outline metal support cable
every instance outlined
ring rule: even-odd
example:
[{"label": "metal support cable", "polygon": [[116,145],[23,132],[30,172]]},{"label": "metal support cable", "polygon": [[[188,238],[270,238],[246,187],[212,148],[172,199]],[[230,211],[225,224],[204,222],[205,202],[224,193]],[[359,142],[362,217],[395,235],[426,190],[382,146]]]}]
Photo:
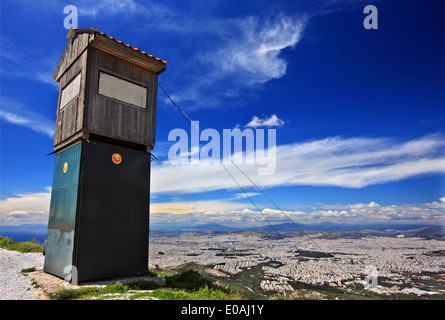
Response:
[{"label": "metal support cable", "polygon": [[[295,226],[322,252],[327,255],[327,254],[298,224],[288,215],[267,195],[265,191],[260,188],[248,175],[235,164],[230,157],[230,162],[244,175],[255,188],[259,191],[290,221]],[[225,170],[255,207],[278,236],[284,238],[269,221],[258,207],[247,193],[241,186],[238,182],[228,170],[221,160],[219,160],[220,164],[222,165]],[[189,123],[193,127],[193,122],[190,118],[175,102],[167,93],[158,81],[158,85],[164,93],[172,103]],[[219,146],[214,143],[212,138],[211,142],[218,149],[220,153],[222,152]],[[199,131],[200,133],[205,135],[200,128],[195,126],[195,129]],[[341,271],[347,274],[345,270],[338,265]],[[207,141],[209,138],[207,135]],[[288,244],[284,241],[286,245]]]}]

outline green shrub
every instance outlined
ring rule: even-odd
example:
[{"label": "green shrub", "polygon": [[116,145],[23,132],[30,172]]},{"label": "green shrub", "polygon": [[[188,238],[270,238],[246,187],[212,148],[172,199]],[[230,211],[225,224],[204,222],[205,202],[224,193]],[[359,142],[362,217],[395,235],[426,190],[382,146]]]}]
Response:
[{"label": "green shrub", "polygon": [[209,280],[200,275],[199,273],[193,270],[189,270],[172,276],[166,277],[166,286],[168,287],[188,289],[193,291],[206,286],[210,288],[216,287],[215,286],[212,281]]},{"label": "green shrub", "polygon": [[148,281],[140,280],[139,281],[130,283],[127,284],[129,289],[132,290],[154,290],[159,288],[159,286],[156,282],[152,281]]},{"label": "green shrub", "polygon": [[241,298],[240,296],[235,294],[229,293],[224,290],[211,288],[205,286],[196,291],[191,292],[164,290],[161,289],[155,290],[150,295],[162,300],[240,300]]},{"label": "green shrub", "polygon": [[79,289],[64,289],[60,290],[53,295],[51,299],[58,300],[72,300],[79,299],[82,297],[97,293],[97,292],[96,288],[83,288]]},{"label": "green shrub", "polygon": [[[128,299],[133,299],[149,297],[153,297],[164,300],[238,300],[242,298],[239,295],[233,294],[227,290],[219,287],[209,280],[202,276],[198,272],[191,270],[170,276],[166,276],[167,286],[171,288],[188,290],[191,292],[186,292],[183,290],[175,290],[159,289],[159,285],[152,281],[141,280],[124,285],[119,282],[108,285],[102,289],[98,289],[89,287],[77,289],[63,289],[53,295],[53,299],[60,300],[87,299],[93,296],[99,296],[103,294],[126,294],[130,290],[143,291],[131,295]],[[154,290],[151,292],[142,292],[147,290]]]},{"label": "green shrub", "polygon": [[0,247],[5,248],[6,248],[12,244],[12,239],[8,237],[2,236],[0,236]]},{"label": "green shrub", "polygon": [[106,286],[104,289],[100,290],[100,293],[126,293],[128,290],[128,286],[123,284],[119,282],[114,283],[116,284],[111,284]]},{"label": "green shrub", "polygon": [[39,243],[34,239],[30,241],[22,242],[17,242],[11,241],[13,240],[8,237],[0,236],[0,247],[10,250],[22,252],[42,252],[42,244]]},{"label": "green shrub", "polygon": [[81,295],[82,294],[78,291],[80,290],[72,289],[62,289],[55,293],[52,298],[56,300],[73,300],[79,298]]},{"label": "green shrub", "polygon": [[191,300],[189,294],[183,291],[174,291],[162,289],[157,289],[152,292],[151,295],[152,296],[162,300]]},{"label": "green shrub", "polygon": [[152,269],[148,271],[148,275],[152,277],[157,276],[164,277],[171,276],[167,273],[159,270],[153,269]]},{"label": "green shrub", "polygon": [[31,267],[31,268],[22,269],[21,272],[22,273],[28,273],[36,271],[36,268],[35,267]]},{"label": "green shrub", "polygon": [[221,289],[213,289],[206,286],[202,288],[201,288],[197,291],[191,292],[190,295],[193,300],[240,300],[241,298],[239,295],[233,294]]}]

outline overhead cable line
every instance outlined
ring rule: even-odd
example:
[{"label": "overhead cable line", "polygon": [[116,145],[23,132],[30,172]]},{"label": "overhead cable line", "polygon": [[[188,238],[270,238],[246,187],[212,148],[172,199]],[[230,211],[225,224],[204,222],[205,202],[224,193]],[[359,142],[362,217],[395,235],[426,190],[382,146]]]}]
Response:
[{"label": "overhead cable line", "polygon": [[[307,233],[276,204],[253,180],[242,170],[236,165],[230,157],[230,161],[255,187],[259,191],[282,213],[295,226],[322,252],[326,255],[328,255]],[[271,223],[265,216],[245,190],[241,186],[238,182],[229,171],[220,159],[219,161],[225,170],[238,186],[245,195],[255,207],[278,236],[284,238],[276,229]],[[205,135],[201,129],[195,125],[188,115],[184,112],[168,94],[158,81],[158,85],[167,97],[177,109],[189,123],[191,127],[195,127],[200,133]],[[221,153],[220,147],[215,144],[212,139],[211,141]],[[338,266],[344,273],[349,274],[344,270],[338,264]],[[284,240],[283,241],[290,247]],[[209,138],[207,135],[207,141]]]},{"label": "overhead cable line", "polygon": [[[224,169],[240,189],[253,205],[259,213],[269,225],[276,234],[281,241],[292,250],[292,246],[287,243],[284,236],[280,234],[270,221],[268,220],[264,214],[255,203],[249,195],[244,189],[230,172],[221,160],[219,159],[220,163]],[[157,84],[172,103],[183,116],[190,125],[200,132],[205,135],[200,128],[196,126],[190,118],[175,102],[167,93],[159,83]],[[306,268],[303,264],[299,264],[309,273],[314,275],[311,270]],[[234,164],[238,169],[241,173],[243,171],[231,160],[232,164]],[[220,153],[221,151],[218,145],[217,147]],[[252,183],[254,182],[249,179]]]}]

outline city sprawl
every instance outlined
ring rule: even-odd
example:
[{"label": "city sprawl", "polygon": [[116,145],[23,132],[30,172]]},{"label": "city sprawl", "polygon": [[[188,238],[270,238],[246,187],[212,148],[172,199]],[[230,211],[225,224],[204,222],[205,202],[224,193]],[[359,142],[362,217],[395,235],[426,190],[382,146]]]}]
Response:
[{"label": "city sprawl", "polygon": [[383,237],[371,236],[356,238],[326,239],[320,234],[312,234],[308,236],[295,236],[279,239],[253,233],[201,234],[185,233],[179,236],[169,237],[154,237],[150,239],[150,268],[167,269],[191,262],[204,266],[221,276],[229,277],[256,266],[260,266],[263,273],[261,288],[265,291],[294,291],[293,283],[302,283],[312,285],[327,285],[344,288],[349,284],[358,283],[363,285],[365,280],[374,277],[376,281],[368,289],[381,294],[403,293],[421,295],[444,295],[443,285],[433,288],[426,286],[420,287],[413,283],[413,277],[423,280],[431,279],[427,274],[434,274],[438,276],[437,281],[444,282],[445,258],[443,251],[445,247],[445,241],[424,239],[417,237]]}]

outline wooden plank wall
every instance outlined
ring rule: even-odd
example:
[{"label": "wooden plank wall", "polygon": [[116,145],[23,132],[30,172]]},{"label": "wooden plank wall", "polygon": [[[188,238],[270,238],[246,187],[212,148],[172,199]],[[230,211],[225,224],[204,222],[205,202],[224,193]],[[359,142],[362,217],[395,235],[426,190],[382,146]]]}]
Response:
[{"label": "wooden plank wall", "polygon": [[[92,47],[88,47],[88,53],[87,72],[88,76],[86,86],[85,126],[87,131],[109,137],[137,143],[149,146],[153,146],[155,141],[155,126],[157,83],[157,74],[132,63]],[[134,82],[147,88],[147,109],[144,109],[102,96],[98,94],[99,76],[100,71],[119,77],[125,80]]]},{"label": "wooden plank wall", "polygon": [[[85,50],[72,64],[63,74],[60,79],[59,96],[56,121],[54,141],[54,147],[65,141],[82,130],[84,119],[83,120],[85,89],[86,70],[87,54],[87,50]],[[81,72],[81,82],[79,95],[61,109],[60,108],[62,90],[76,77]]]},{"label": "wooden plank wall", "polygon": [[56,69],[54,75],[55,80],[58,80],[69,67],[77,60],[80,55],[87,47],[89,43],[89,40],[91,36],[89,33],[85,33],[81,34],[77,34],[71,39],[69,39],[68,43],[64,51]]}]

